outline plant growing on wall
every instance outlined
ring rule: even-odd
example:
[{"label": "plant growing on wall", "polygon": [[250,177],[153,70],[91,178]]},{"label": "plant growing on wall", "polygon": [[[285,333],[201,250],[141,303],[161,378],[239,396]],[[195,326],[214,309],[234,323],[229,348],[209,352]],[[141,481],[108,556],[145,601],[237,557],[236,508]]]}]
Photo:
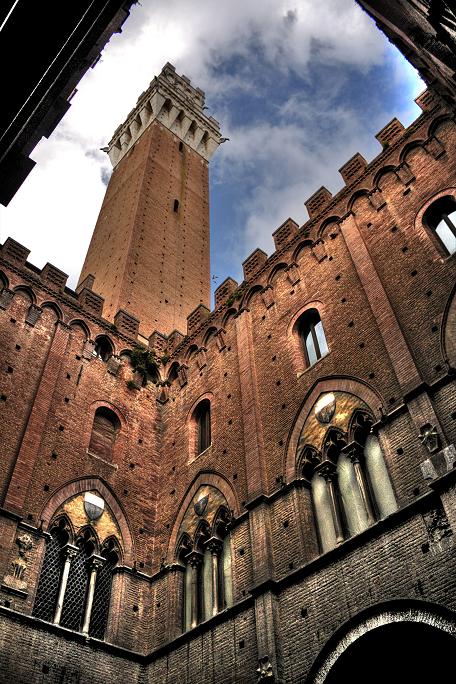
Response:
[{"label": "plant growing on wall", "polygon": [[147,385],[148,379],[155,383],[158,381],[158,366],[160,365],[160,361],[156,356],[155,352],[140,345],[138,345],[132,350],[130,359],[133,371],[141,377],[141,384],[143,387]]}]

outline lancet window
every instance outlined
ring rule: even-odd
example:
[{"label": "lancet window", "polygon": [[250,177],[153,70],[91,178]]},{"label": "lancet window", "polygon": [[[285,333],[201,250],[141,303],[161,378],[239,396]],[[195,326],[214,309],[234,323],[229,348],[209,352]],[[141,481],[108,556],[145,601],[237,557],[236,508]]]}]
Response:
[{"label": "lancet window", "polygon": [[51,524],[36,595],[33,612],[36,617],[62,626],[75,631],[79,631],[102,640],[106,629],[111,592],[112,572],[120,557],[120,548],[116,538],[109,538],[100,546],[96,533],[91,525],[84,526],[75,536],[71,523],[66,516],[61,516]]},{"label": "lancet window", "polygon": [[194,412],[194,419],[196,427],[196,454],[198,455],[207,449],[211,444],[211,407],[209,399],[203,399],[197,406]]}]

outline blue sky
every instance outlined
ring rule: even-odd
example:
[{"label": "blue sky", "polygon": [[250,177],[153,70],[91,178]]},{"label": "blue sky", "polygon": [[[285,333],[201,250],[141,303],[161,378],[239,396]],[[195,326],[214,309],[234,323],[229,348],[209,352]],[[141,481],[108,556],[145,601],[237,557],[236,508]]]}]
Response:
[{"label": "blue sky", "polygon": [[411,67],[352,0],[326,0],[323,4],[307,0],[231,0],[229,4],[206,0],[144,0],[133,8],[121,34],[112,38],[97,66],[83,78],[69,112],[49,140],[43,140],[31,156],[39,163],[8,207],[0,209],[0,241],[10,235],[31,249],[30,261],[41,267],[49,260],[70,275],[69,286],[75,286],[103,197],[109,169],[107,157],[100,151],[137,101],[138,96],[167,61],[205,90],[210,113],[221,122],[223,135],[231,139],[220,147],[211,163],[211,252],[214,287],[229,275],[242,282],[242,262],[258,245],[268,253],[273,252],[272,233],[289,215],[301,225],[307,218],[303,202],[323,184],[334,193],[343,185],[338,170],[357,150],[369,161],[381,151],[374,135],[395,115],[407,126],[420,112],[412,100],[424,87]]}]

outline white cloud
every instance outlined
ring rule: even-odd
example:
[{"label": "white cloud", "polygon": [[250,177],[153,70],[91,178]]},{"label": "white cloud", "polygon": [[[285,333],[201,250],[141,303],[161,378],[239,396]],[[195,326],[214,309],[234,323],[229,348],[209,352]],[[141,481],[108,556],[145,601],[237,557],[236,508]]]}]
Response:
[{"label": "white cloud", "polygon": [[[203,0],[193,3],[183,0],[154,0],[134,7],[120,35],[113,36],[100,61],[79,85],[70,110],[50,140],[43,140],[32,155],[38,164],[7,209],[0,208],[0,239],[10,235],[31,249],[31,260],[41,267],[48,260],[71,275],[70,282],[74,287],[97,216],[105,189],[102,180],[107,174],[107,160],[100,151],[166,61],[174,63],[179,73],[187,73],[195,84],[206,90],[212,113],[223,119],[224,131],[232,140],[220,157],[221,178],[250,172],[259,173],[258,187],[239,200],[246,216],[245,234],[239,243],[248,250],[256,240],[264,242],[277,225],[290,214],[303,219],[302,201],[321,183],[335,177],[334,164],[343,152],[333,140],[325,153],[323,145],[315,145],[313,122],[316,109],[300,101],[301,122],[297,121],[294,102],[284,104],[279,126],[264,124],[247,129],[231,127],[229,115],[231,98],[243,92],[255,92],[266,98],[280,76],[292,73],[305,77],[309,63],[344,65],[364,72],[383,59],[385,41],[374,25],[352,0],[328,0],[316,3],[311,0],[232,0],[228,3]],[[347,134],[343,149],[350,149],[354,136],[349,110],[339,113],[338,128]],[[231,60],[231,69],[223,70],[227,60]],[[337,89],[335,80],[329,87]]]}]

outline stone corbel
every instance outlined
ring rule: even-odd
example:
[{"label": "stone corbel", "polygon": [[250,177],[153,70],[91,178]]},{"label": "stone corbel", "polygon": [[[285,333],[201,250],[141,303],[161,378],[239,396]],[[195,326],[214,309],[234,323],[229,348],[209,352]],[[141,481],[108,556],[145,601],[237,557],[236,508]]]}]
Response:
[{"label": "stone corbel", "polygon": [[264,304],[267,309],[274,305],[275,301],[274,296],[274,291],[271,285],[270,285],[265,288],[264,289],[261,294],[263,301]]},{"label": "stone corbel", "polygon": [[177,371],[179,384],[181,388],[187,384],[188,380],[188,367],[185,365],[181,365],[178,369]]},{"label": "stone corbel", "polygon": [[300,280],[300,274],[299,269],[296,263],[291,263],[287,270],[287,277],[292,286],[296,285]]},{"label": "stone corbel", "polygon": [[221,329],[217,332],[216,337],[216,341],[218,350],[221,351],[226,348],[225,329]]},{"label": "stone corbel", "polygon": [[0,293],[0,308],[5,310],[8,309],[12,301],[14,296],[14,292],[8,288],[4,288]]},{"label": "stone corbel", "polygon": [[441,142],[436,137],[432,136],[425,141],[424,146],[426,150],[433,158],[437,159],[445,154],[445,148]]},{"label": "stone corbel", "polygon": [[410,184],[415,178],[415,177],[407,163],[404,162],[396,168],[395,172],[400,181],[406,186]]},{"label": "stone corbel", "polygon": [[42,309],[34,304],[32,304],[29,309],[26,317],[25,322],[32,326],[36,324],[40,317],[42,313]]},{"label": "stone corbel", "polygon": [[207,365],[207,362],[206,349],[202,347],[199,351],[196,357],[196,361],[197,363],[198,369],[201,370]]},{"label": "stone corbel", "polygon": [[386,205],[386,201],[383,195],[381,190],[378,188],[370,193],[368,197],[369,197],[369,201],[373,208],[378,211],[384,206]]},{"label": "stone corbel", "polygon": [[87,360],[91,360],[93,356],[93,352],[95,347],[95,343],[91,340],[86,340],[83,350],[82,354],[83,358]]},{"label": "stone corbel", "polygon": [[107,368],[108,372],[115,376],[118,374],[118,371],[121,365],[121,362],[119,358],[113,356],[108,360],[107,364]]},{"label": "stone corbel", "polygon": [[257,681],[260,682],[267,678],[269,678],[273,683],[274,679],[274,672],[272,664],[270,660],[269,656],[266,655],[258,659],[258,667],[256,671],[257,675]]},{"label": "stone corbel", "polygon": [[319,263],[320,262],[324,260],[327,256],[326,248],[324,242],[322,240],[316,241],[312,247],[312,253]]}]

